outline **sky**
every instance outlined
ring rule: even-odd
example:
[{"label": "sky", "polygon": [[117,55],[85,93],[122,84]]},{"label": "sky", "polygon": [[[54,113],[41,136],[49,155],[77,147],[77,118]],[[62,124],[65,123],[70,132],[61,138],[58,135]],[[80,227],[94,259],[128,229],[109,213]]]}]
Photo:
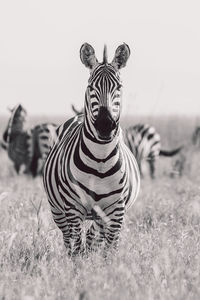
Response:
[{"label": "sky", "polygon": [[7,113],[7,107],[12,107],[18,103],[22,103],[30,114],[67,114],[72,114],[71,107],[72,102],[78,109],[84,105],[84,96],[90,71],[80,62],[79,51],[81,46],[84,42],[88,42],[94,47],[98,60],[102,61],[103,45],[107,43],[109,60],[112,61],[116,48],[124,42],[128,44],[131,50],[131,55],[126,67],[120,71],[124,87],[123,94],[123,114],[146,114],[150,115],[165,114],[200,114],[200,20],[199,16],[200,6],[199,0],[170,0],[166,1],[160,0],[103,0],[99,1],[93,0],[74,1],[60,0],[9,0],[0,2],[0,113]]}]

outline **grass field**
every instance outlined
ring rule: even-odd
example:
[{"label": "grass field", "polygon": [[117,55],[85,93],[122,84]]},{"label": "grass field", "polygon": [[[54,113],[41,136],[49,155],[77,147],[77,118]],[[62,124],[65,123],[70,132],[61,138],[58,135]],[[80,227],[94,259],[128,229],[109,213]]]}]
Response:
[{"label": "grass field", "polygon": [[[12,164],[8,159],[4,151],[0,149],[0,252],[0,299],[20,299],[24,300],[43,299],[78,299],[82,300],[105,299],[200,299],[200,171],[200,149],[195,149],[191,144],[191,135],[198,120],[189,118],[147,118],[141,122],[147,121],[160,130],[164,149],[171,149],[182,144],[186,145],[183,151],[185,161],[183,175],[180,177],[173,172],[174,161],[180,158],[160,158],[157,164],[157,177],[153,182],[147,175],[141,183],[141,189],[139,197],[126,216],[120,240],[118,253],[111,253],[105,260],[101,253],[92,254],[86,258],[78,258],[73,261],[67,257],[63,244],[61,233],[53,223],[47,200],[43,190],[42,178],[33,179],[24,175],[16,176]],[[130,118],[123,122],[123,126],[141,121],[138,116],[134,121]],[[5,124],[1,123],[0,127],[1,131]],[[172,177],[171,173],[177,175]]]}]

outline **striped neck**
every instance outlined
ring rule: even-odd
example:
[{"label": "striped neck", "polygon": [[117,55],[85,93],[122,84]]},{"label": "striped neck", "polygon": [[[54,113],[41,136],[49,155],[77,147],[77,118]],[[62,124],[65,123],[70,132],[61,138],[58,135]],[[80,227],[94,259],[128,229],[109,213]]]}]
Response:
[{"label": "striped neck", "polygon": [[[106,139],[107,138],[101,138],[98,133],[97,130],[95,121],[97,120],[97,116],[95,116],[91,109],[91,107],[87,98],[88,96],[88,94],[86,90],[85,97],[84,115],[84,119],[83,126],[85,135],[89,137],[88,138],[97,144],[107,144],[111,142],[115,137],[119,135],[119,126],[120,114],[118,117],[115,122],[116,126],[115,127],[112,131],[110,135],[111,136]],[[101,120],[99,120],[102,125],[102,127],[105,125],[104,122],[105,119],[106,122],[106,118]]]},{"label": "striped neck", "polygon": [[109,157],[117,147],[117,144],[118,146],[120,139],[121,129],[119,126],[115,135],[112,140],[108,141],[102,141],[93,136],[88,132],[86,123],[84,122],[82,130],[81,142],[84,150],[85,155],[92,156],[93,156],[98,160],[102,161]]}]

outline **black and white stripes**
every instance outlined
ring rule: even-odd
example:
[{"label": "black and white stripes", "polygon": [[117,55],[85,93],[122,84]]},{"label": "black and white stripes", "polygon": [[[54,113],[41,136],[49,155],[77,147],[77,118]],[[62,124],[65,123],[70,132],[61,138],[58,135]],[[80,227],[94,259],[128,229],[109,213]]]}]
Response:
[{"label": "black and white stripes", "polygon": [[171,156],[175,155],[181,151],[182,147],[177,148],[172,150],[165,150],[161,149],[161,141],[160,136],[154,127],[147,124],[136,124],[138,125],[131,126],[123,130],[124,140],[126,144],[134,155],[138,163],[141,175],[143,176],[142,167],[143,161],[147,161],[149,164],[151,179],[155,177],[155,162],[158,156]]},{"label": "black and white stripes", "polygon": [[131,51],[125,43],[117,48],[113,62],[108,64],[105,48],[103,63],[98,63],[94,50],[89,44],[85,43],[81,48],[80,54],[83,64],[90,69],[90,76],[85,96],[84,115],[80,114],[69,120],[57,129],[58,138],[47,159],[44,170],[44,185],[49,201],[54,220],[58,227],[62,230],[64,242],[69,254],[75,254],[80,253],[82,248],[81,231],[82,221],[92,218],[93,222],[86,235],[86,250],[95,249],[104,242],[106,247],[117,244],[118,239],[123,220],[125,210],[134,202],[138,194],[140,181],[138,167],[135,159],[123,141],[122,132],[119,123],[120,119],[121,95],[121,83],[119,75],[119,69],[125,66]]},{"label": "black and white stripes", "polygon": [[131,126],[125,129],[124,132],[124,139],[126,144],[134,155],[135,156],[138,163],[141,175],[143,175],[142,172],[142,164],[143,160],[147,160],[149,164],[150,168],[150,172],[152,179],[154,176],[154,168],[155,170],[154,164],[156,157],[159,156],[160,151],[161,147],[160,140],[160,136],[156,131],[154,127],[150,126],[147,124],[136,124],[138,125]]},{"label": "black and white stripes", "polygon": [[33,176],[35,177],[35,176],[43,173],[43,167],[49,152],[57,138],[57,135],[56,130],[58,126],[56,124],[52,123],[44,123],[36,125],[32,129],[33,151],[33,155],[31,164],[30,168]]}]

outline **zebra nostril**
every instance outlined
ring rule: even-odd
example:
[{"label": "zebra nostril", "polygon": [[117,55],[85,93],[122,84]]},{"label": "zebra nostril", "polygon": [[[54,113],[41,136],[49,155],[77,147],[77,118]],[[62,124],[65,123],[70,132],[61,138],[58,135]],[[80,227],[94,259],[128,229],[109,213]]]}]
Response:
[{"label": "zebra nostril", "polygon": [[100,108],[99,113],[94,125],[96,129],[100,135],[100,136],[105,137],[106,137],[110,136],[111,132],[115,129],[117,125],[115,120],[112,117],[110,113],[107,109],[103,107],[104,108]]}]

